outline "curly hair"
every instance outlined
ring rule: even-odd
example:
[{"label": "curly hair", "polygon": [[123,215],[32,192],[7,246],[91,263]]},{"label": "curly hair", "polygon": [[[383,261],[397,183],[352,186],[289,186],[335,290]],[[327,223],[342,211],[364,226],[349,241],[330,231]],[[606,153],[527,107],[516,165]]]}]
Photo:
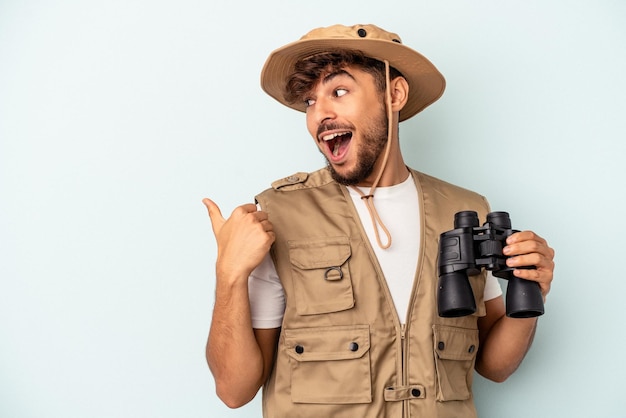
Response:
[{"label": "curly hair", "polygon": [[[351,66],[356,67],[372,75],[374,78],[376,86],[381,95],[384,94],[386,85],[385,76],[385,66],[384,62],[366,56],[361,51],[339,49],[317,54],[303,59],[295,64],[294,71],[287,80],[285,87],[284,96],[286,101],[292,104],[302,100],[315,86],[323,75],[337,71]],[[392,80],[402,75],[399,71],[390,66],[390,79]]]}]

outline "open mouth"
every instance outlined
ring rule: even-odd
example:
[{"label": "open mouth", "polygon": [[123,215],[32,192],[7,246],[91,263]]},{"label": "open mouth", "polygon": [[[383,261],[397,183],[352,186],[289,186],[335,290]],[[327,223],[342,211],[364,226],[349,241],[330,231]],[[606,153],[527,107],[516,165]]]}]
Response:
[{"label": "open mouth", "polygon": [[349,144],[352,137],[352,133],[347,131],[345,132],[338,132],[330,134],[325,135],[321,138],[325,143],[328,149],[330,154],[334,157],[341,157],[345,152]]}]

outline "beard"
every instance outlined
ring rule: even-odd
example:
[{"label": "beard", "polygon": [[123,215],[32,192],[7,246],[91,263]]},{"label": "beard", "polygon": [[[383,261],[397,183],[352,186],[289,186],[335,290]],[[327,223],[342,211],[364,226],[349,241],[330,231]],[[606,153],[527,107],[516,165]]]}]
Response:
[{"label": "beard", "polygon": [[369,177],[372,173],[376,162],[383,151],[388,140],[387,136],[388,132],[388,121],[383,108],[378,117],[371,120],[369,124],[365,129],[363,135],[363,141],[357,153],[357,162],[355,168],[346,173],[338,173],[325,155],[327,167],[333,179],[338,183],[347,186],[357,185]]}]

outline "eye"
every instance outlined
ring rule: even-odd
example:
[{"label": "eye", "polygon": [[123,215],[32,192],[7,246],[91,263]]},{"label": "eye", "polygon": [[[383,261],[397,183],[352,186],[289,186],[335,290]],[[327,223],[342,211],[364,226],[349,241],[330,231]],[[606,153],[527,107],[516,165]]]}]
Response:
[{"label": "eye", "polygon": [[344,96],[344,95],[348,93],[348,90],[343,88],[339,88],[335,90],[335,96],[338,97]]},{"label": "eye", "polygon": [[315,100],[310,98],[308,98],[304,100],[304,103],[305,107],[309,107],[313,105],[315,102]]}]

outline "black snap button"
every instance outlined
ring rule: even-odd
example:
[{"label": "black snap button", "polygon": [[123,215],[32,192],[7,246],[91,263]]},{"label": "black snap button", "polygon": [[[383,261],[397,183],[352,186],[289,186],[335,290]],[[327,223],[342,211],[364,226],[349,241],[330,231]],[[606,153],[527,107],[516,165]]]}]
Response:
[{"label": "black snap button", "polygon": [[361,28],[357,31],[359,37],[364,38],[362,37],[366,37],[367,33],[365,29]]},{"label": "black snap button", "polygon": [[304,351],[304,347],[300,345],[296,345],[298,346],[295,346],[295,352],[298,354],[302,354]]},{"label": "black snap button", "polygon": [[349,346],[349,350],[353,352],[354,352],[358,351],[359,347],[358,343],[355,342],[351,342]]},{"label": "black snap button", "polygon": [[444,350],[445,346],[445,343],[442,341],[441,340],[438,344],[438,346],[437,346],[439,350]]},{"label": "black snap button", "polygon": [[419,389],[415,388],[414,387],[411,391],[412,396],[417,398],[421,396],[421,391]]},{"label": "black snap button", "polygon": [[471,345],[468,350],[469,353],[473,353],[475,350],[475,345]]}]

